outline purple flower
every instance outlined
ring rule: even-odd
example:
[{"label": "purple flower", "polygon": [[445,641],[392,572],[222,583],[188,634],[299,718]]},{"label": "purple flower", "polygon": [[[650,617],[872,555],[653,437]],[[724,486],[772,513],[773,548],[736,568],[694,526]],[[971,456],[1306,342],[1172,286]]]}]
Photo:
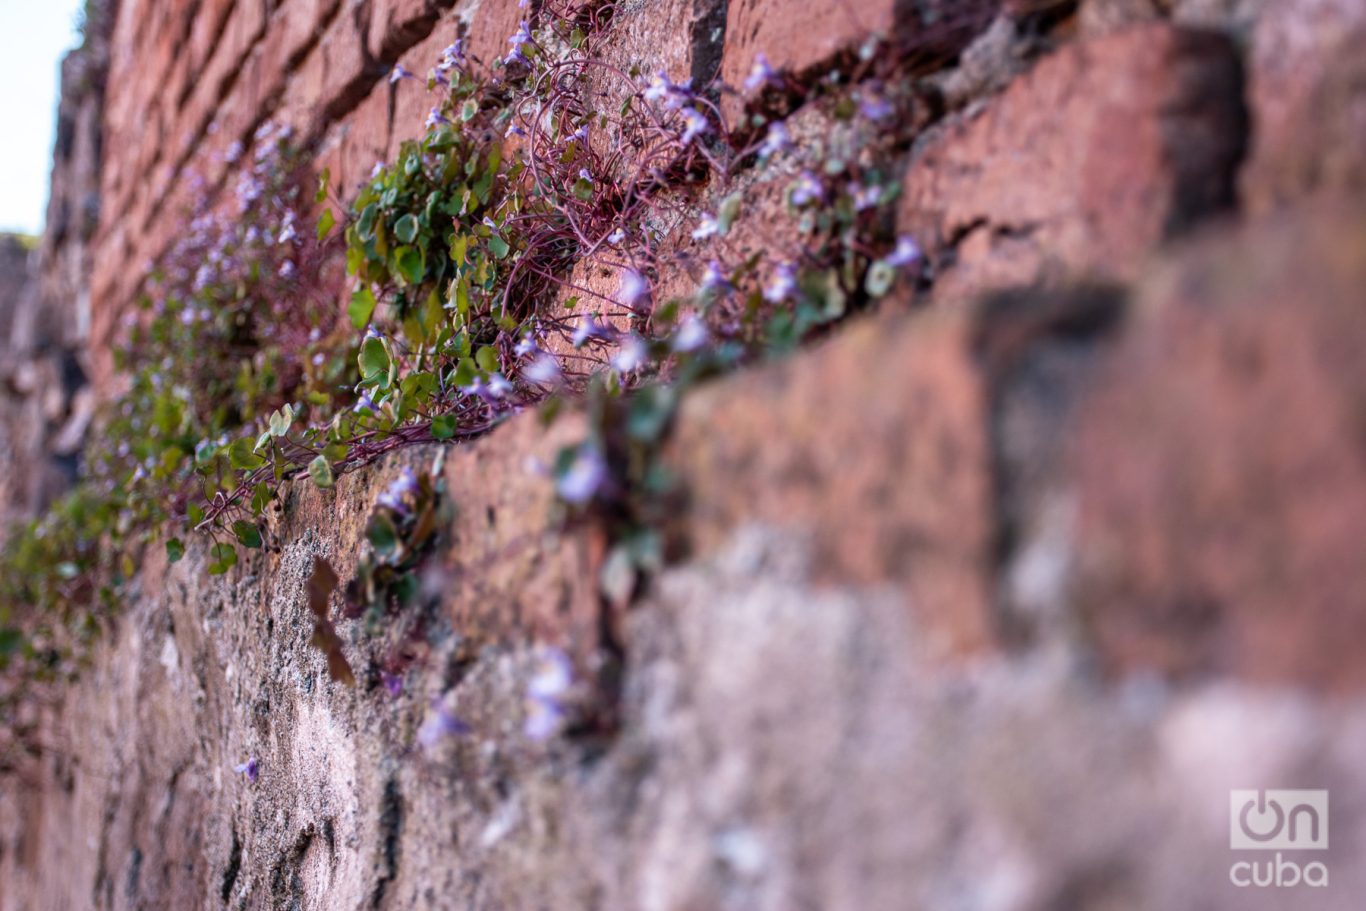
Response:
[{"label": "purple flower", "polygon": [[254,755],[245,762],[234,767],[234,772],[244,775],[248,781],[254,784],[258,781],[259,775],[259,761]]},{"label": "purple flower", "polygon": [[561,373],[558,363],[554,357],[548,354],[540,354],[532,363],[522,370],[522,376],[530,382],[540,385],[550,385],[559,381]]},{"label": "purple flower", "polygon": [[783,122],[775,122],[771,124],[759,151],[762,157],[768,158],[791,147],[791,137]]},{"label": "purple flower", "polygon": [[410,498],[415,497],[419,490],[419,482],[411,468],[405,467],[400,474],[377,499],[376,505],[390,510],[400,515],[406,516],[411,513]]},{"label": "purple flower", "polygon": [[538,353],[540,349],[536,341],[532,335],[528,333],[519,340],[514,348],[514,352],[518,357]]},{"label": "purple flower", "polygon": [[622,373],[631,373],[643,367],[648,359],[648,348],[643,339],[634,333],[630,333],[624,339],[619,350],[611,360],[612,366]]},{"label": "purple flower", "polygon": [[608,335],[607,331],[596,323],[593,317],[589,315],[584,317],[576,329],[571,342],[575,348],[582,347],[590,338],[606,338]]},{"label": "purple flower", "polygon": [[709,292],[726,293],[731,287],[730,283],[718,261],[712,260],[708,265],[702,281],[702,291]]},{"label": "purple flower", "polygon": [[403,675],[390,673],[386,671],[381,671],[380,673],[382,684],[390,696],[396,698],[401,695],[403,688]]},{"label": "purple flower", "polygon": [[527,135],[526,131],[513,122],[509,127],[504,136],[511,136],[526,137]]},{"label": "purple flower", "polygon": [[514,388],[512,383],[507,380],[500,372],[494,372],[490,377],[487,386],[488,393],[495,399],[499,399],[512,392]]},{"label": "purple flower", "polygon": [[594,447],[586,444],[580,447],[576,456],[569,466],[557,480],[556,485],[557,492],[561,499],[569,503],[579,505],[586,503],[593,498],[606,480],[607,468],[604,460]]},{"label": "purple flower", "polygon": [[756,56],[750,71],[744,82],[743,86],[746,92],[753,93],[769,85],[777,84],[779,80],[777,73],[770,64],[765,54],[760,51]]},{"label": "purple flower", "polygon": [[763,298],[771,303],[779,303],[789,298],[796,289],[796,269],[791,263],[781,263],[775,269],[772,279],[763,291]]},{"label": "purple flower", "polygon": [[654,75],[644,93],[646,99],[653,102],[662,102],[664,108],[668,110],[677,110],[693,98],[690,79],[677,83],[672,82],[668,77],[665,71],[661,70]]},{"label": "purple flower", "polygon": [[467,735],[472,731],[469,725],[455,715],[446,704],[446,697],[438,697],[433,701],[432,710],[417,733],[417,740],[422,747],[429,750],[435,749],[445,738]]},{"label": "purple flower", "polygon": [[390,85],[395,84],[403,79],[415,79],[414,75],[399,64],[395,64],[391,71],[389,79]]},{"label": "purple flower", "polygon": [[451,121],[442,114],[439,109],[435,107],[431,109],[425,124],[427,129],[432,129],[439,125],[450,125]]},{"label": "purple flower", "polygon": [[565,720],[565,701],[573,686],[574,678],[572,662],[562,650],[547,647],[542,652],[536,671],[528,683],[526,702],[527,713],[524,724],[524,735],[533,740],[545,740],[559,731]]},{"label": "purple flower", "polygon": [[618,245],[627,237],[623,228],[618,227],[608,236],[607,241],[614,245]]},{"label": "purple flower", "polygon": [[358,413],[364,410],[377,411],[376,405],[368,394],[362,394],[353,408],[354,412]]},{"label": "purple flower", "polygon": [[694,315],[690,315],[682,323],[675,332],[671,345],[673,351],[680,353],[685,353],[699,350],[707,344],[709,337],[707,329],[700,319]]},{"label": "purple flower", "polygon": [[618,292],[618,299],[625,306],[632,307],[648,295],[649,289],[648,283],[644,277],[634,270],[626,269],[622,275]]},{"label": "purple flower", "polygon": [[532,41],[527,21],[522,21],[519,25],[518,31],[509,38],[509,43],[515,48],[519,49],[524,45]]},{"label": "purple flower", "polygon": [[886,264],[896,268],[912,265],[920,261],[923,254],[917,243],[908,235],[902,235],[898,239],[894,250],[883,260]]},{"label": "purple flower", "polygon": [[682,109],[681,114],[685,122],[685,128],[681,138],[684,145],[692,143],[695,139],[709,131],[710,126],[705,116],[693,108],[688,107]]},{"label": "purple flower", "polygon": [[861,185],[852,181],[848,186],[848,192],[852,199],[856,211],[861,212],[876,207],[880,203],[882,195],[882,188],[877,185]]},{"label": "purple flower", "polygon": [[709,214],[704,214],[691,235],[694,239],[700,240],[708,238],[717,234],[719,230],[719,224],[716,218]]},{"label": "purple flower", "polygon": [[894,109],[890,103],[881,96],[870,91],[860,91],[859,107],[860,113],[869,120],[880,121],[889,117],[894,113]]},{"label": "purple flower", "polygon": [[790,196],[791,201],[794,206],[801,207],[824,198],[824,189],[818,177],[809,170],[804,170],[798,177],[797,181],[792,186]]}]

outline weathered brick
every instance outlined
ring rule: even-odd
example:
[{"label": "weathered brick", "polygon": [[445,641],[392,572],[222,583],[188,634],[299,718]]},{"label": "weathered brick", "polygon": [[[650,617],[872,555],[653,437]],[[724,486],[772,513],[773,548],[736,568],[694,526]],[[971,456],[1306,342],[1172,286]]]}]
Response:
[{"label": "weathered brick", "polygon": [[411,47],[427,37],[445,12],[454,4],[454,0],[372,0],[368,45],[371,55],[387,65],[397,60]]},{"label": "weathered brick", "polygon": [[439,92],[430,92],[427,87],[427,75],[437,63],[442,51],[456,39],[458,26],[453,17],[447,17],[437,24],[425,38],[405,52],[400,62],[404,69],[413,74],[413,78],[400,80],[393,84],[393,112],[390,139],[385,159],[391,161],[396,158],[398,149],[403,141],[420,138],[425,133],[425,123],[430,111],[440,98]]},{"label": "weathered brick", "polygon": [[333,186],[342,199],[349,201],[369,178],[375,165],[385,161],[389,144],[391,89],[386,81],[375,86],[362,102],[338,125],[341,132],[341,151],[338,169],[333,172]]},{"label": "weathered brick", "polygon": [[872,320],[845,329],[838,342],[727,383],[724,391],[703,389],[686,402],[665,458],[685,474],[690,492],[689,531],[696,556],[710,553],[739,522],[798,530],[811,544],[815,584],[895,586],[918,621],[926,646],[949,652],[969,652],[993,648],[990,576],[993,542],[991,472],[985,391],[972,348],[972,322],[961,313],[939,312],[896,321]]},{"label": "weathered brick", "polygon": [[1099,652],[1116,673],[1156,669],[1175,676],[1234,675],[1262,682],[1359,689],[1366,680],[1366,600],[1366,566],[1360,544],[1366,537],[1366,464],[1361,457],[1363,404],[1366,400],[1366,311],[1360,306],[1366,281],[1366,222],[1359,207],[1341,205],[1280,214],[1259,224],[1183,246],[1173,263],[1142,284],[1121,345],[1093,385],[1072,456],[1078,514],[1070,558],[1078,567],[1077,596]]},{"label": "weathered brick", "polygon": [[939,270],[938,293],[950,296],[1078,274],[1128,278],[1164,237],[1232,204],[1234,175],[1246,133],[1236,51],[1223,36],[1154,25],[1064,47],[1015,82],[977,114],[964,117],[929,140],[907,170],[899,213],[900,228],[915,235]]},{"label": "weathered brick", "polygon": [[1250,160],[1240,180],[1243,196],[1250,209],[1263,212],[1300,196],[1315,193],[1330,197],[1366,188],[1366,109],[1366,6],[1353,0],[1287,0],[1268,5],[1254,32],[1248,67],[1249,95],[1254,131]]}]

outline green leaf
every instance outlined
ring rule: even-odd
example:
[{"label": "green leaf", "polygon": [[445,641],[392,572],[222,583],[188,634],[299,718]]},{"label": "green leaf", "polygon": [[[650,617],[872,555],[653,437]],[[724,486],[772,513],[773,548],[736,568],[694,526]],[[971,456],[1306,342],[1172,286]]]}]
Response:
[{"label": "green leaf", "polygon": [[743,196],[741,192],[737,191],[724,198],[719,207],[717,217],[717,229],[720,236],[725,236],[740,213]]},{"label": "green leaf", "polygon": [[452,262],[458,266],[464,266],[468,244],[468,235],[459,234],[452,237],[449,250],[449,255]]},{"label": "green leaf", "polygon": [[251,549],[259,549],[263,543],[259,528],[254,523],[244,520],[238,520],[233,523],[232,529],[234,534],[242,545]]},{"label": "green leaf", "polygon": [[265,464],[266,460],[253,450],[253,441],[248,438],[239,438],[230,445],[228,453],[231,467],[235,469],[249,471],[255,470]]},{"label": "green leaf", "polygon": [[260,483],[256,487],[253,493],[251,505],[254,514],[260,516],[269,504],[272,498],[270,488],[264,483]]},{"label": "green leaf", "polygon": [[208,567],[208,574],[213,575],[222,575],[238,563],[236,550],[231,544],[223,543],[216,543],[211,547],[210,556],[212,561]]},{"label": "green leaf", "polygon": [[330,182],[330,168],[324,168],[319,176],[317,189],[314,198],[315,202],[321,203],[325,200]]},{"label": "green leaf", "polygon": [[367,538],[378,554],[385,555],[391,554],[397,548],[399,541],[398,531],[389,515],[383,511],[374,513],[369,522],[366,531]]},{"label": "green leaf", "polygon": [[412,213],[402,216],[395,225],[394,232],[399,241],[405,244],[411,244],[417,236],[420,226],[418,220]]},{"label": "green leaf", "polygon": [[425,273],[425,263],[422,251],[410,246],[401,246],[394,251],[394,262],[397,272],[408,284],[413,285],[420,283]]},{"label": "green leaf", "polygon": [[500,260],[504,259],[508,254],[510,249],[508,244],[501,236],[494,234],[489,238],[488,243],[489,248],[496,258]]},{"label": "green leaf", "polygon": [[376,300],[372,291],[367,285],[353,292],[348,308],[348,314],[355,329],[362,329],[368,324],[376,307]]},{"label": "green leaf", "polygon": [[432,419],[431,426],[431,433],[434,439],[443,441],[451,439],[455,434],[456,425],[455,416],[448,414],[443,414]]},{"label": "green leaf", "polygon": [[487,373],[493,373],[499,370],[499,362],[496,350],[491,346],[482,346],[477,351],[475,356],[476,362],[480,369]]},{"label": "green leaf", "polygon": [[170,538],[165,544],[168,561],[173,564],[177,562],[183,558],[185,551],[183,543],[177,538]]},{"label": "green leaf", "polygon": [[462,107],[460,117],[463,122],[467,122],[477,115],[479,108],[478,102],[473,98],[467,99]]},{"label": "green leaf", "polygon": [[865,279],[865,288],[868,294],[876,299],[886,295],[895,282],[897,274],[896,269],[884,261],[878,260],[869,267]]},{"label": "green leaf", "polygon": [[358,357],[358,365],[364,382],[374,382],[379,378],[387,376],[390,368],[390,357],[382,339],[370,337],[363,342]]},{"label": "green leaf", "polygon": [[335,481],[331,464],[324,456],[319,456],[309,463],[308,469],[310,476],[318,487],[325,489],[332,487]]},{"label": "green leaf", "polygon": [[318,241],[321,241],[329,234],[337,222],[331,208],[323,209],[317,224],[316,235]]},{"label": "green leaf", "polygon": [[591,201],[593,197],[594,189],[592,181],[585,178],[579,177],[573,185],[573,193],[575,197],[581,201]]},{"label": "green leaf", "polygon": [[0,657],[7,657],[19,650],[23,643],[25,638],[23,634],[20,630],[12,628],[0,628]]},{"label": "green leaf", "polygon": [[356,224],[357,235],[364,241],[374,240],[374,227],[378,211],[376,203],[370,203],[363,210]]}]

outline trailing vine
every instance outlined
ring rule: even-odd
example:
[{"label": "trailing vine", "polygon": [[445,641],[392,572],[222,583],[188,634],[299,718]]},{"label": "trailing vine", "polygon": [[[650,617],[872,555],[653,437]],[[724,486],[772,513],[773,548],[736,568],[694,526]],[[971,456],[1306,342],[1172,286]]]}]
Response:
[{"label": "trailing vine", "polygon": [[[926,275],[914,240],[894,235],[889,206],[898,193],[896,165],[926,113],[912,81],[898,77],[906,59],[872,38],[846,69],[803,80],[775,71],[760,54],[744,86],[697,86],[607,63],[599,47],[610,35],[610,8],[547,1],[511,37],[504,57],[476,61],[456,38],[424,78],[433,103],[424,136],[409,142],[344,206],[326,172],[313,182],[288,131],[268,125],[228,156],[243,175],[226,204],[205,197],[178,245],[149,275],[120,360],[129,385],[104,414],[102,442],[87,455],[81,485],[40,520],[11,534],[0,560],[0,606],[0,624],[0,680],[12,695],[18,678],[67,676],[134,571],[138,550],[160,540],[171,563],[184,557],[191,536],[209,536],[207,572],[226,574],[246,551],[271,545],[267,511],[285,482],[306,477],[319,487],[402,446],[471,439],[530,407],[551,414],[565,400],[587,401],[590,435],[562,452],[551,473],[565,518],[593,516],[607,524],[615,548],[602,573],[608,597],[624,600],[661,559],[660,506],[672,488],[656,457],[684,387],[710,373],[794,347],[831,323]],[[408,572],[430,545],[438,512],[437,480],[424,476],[377,508],[368,533],[375,555],[349,587],[352,612],[375,624],[407,598]],[[344,314],[323,290],[343,246],[347,287]],[[612,276],[610,288],[576,279],[575,263],[591,262]],[[739,123],[722,116],[726,95],[744,104]],[[424,81],[397,66],[391,79]],[[768,244],[752,250],[757,223]]]}]

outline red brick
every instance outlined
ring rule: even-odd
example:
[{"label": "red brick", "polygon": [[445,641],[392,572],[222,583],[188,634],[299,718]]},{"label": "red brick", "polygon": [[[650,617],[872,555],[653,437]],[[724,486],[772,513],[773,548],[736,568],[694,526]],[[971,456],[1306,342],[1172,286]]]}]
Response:
[{"label": "red brick", "polygon": [[1331,197],[1366,188],[1366,102],[1366,6],[1355,0],[1287,0],[1268,5],[1255,30],[1248,62],[1249,96],[1254,132],[1250,160],[1242,177],[1243,195],[1250,209],[1262,212],[1309,193]]},{"label": "red brick", "polygon": [[353,199],[359,188],[368,181],[375,165],[385,161],[389,144],[390,130],[390,87],[387,82],[380,82],[370,93],[339,125],[341,136],[341,152],[339,166],[333,173],[333,185],[337,194],[346,201]]},{"label": "red brick", "polygon": [[421,138],[425,132],[425,123],[430,111],[440,99],[439,90],[432,92],[427,89],[427,76],[439,60],[442,51],[456,39],[458,26],[453,17],[448,17],[436,26],[427,37],[404,54],[399,63],[415,78],[398,80],[393,86],[393,113],[389,145],[385,160],[394,161],[401,143],[406,140]]},{"label": "red brick", "polygon": [[1232,675],[1267,683],[1358,689],[1366,685],[1366,559],[1366,462],[1362,458],[1362,417],[1366,394],[1366,312],[1361,305],[1366,279],[1366,222],[1359,207],[1343,205],[1331,210],[1303,209],[1182,247],[1173,264],[1142,285],[1121,346],[1092,385],[1072,457],[1080,513],[1075,539],[1079,602],[1100,654],[1116,674],[1155,669],[1176,676]]},{"label": "red brick", "polygon": [[1229,205],[1244,132],[1236,52],[1223,37],[1155,25],[1068,46],[1045,59],[975,115],[969,115],[934,137],[908,169],[899,214],[900,228],[914,235],[940,270],[936,293],[951,296],[1079,274],[1124,278],[1133,276],[1142,261],[1171,231]]},{"label": "red brick", "polygon": [[386,64],[397,60],[411,47],[429,35],[441,17],[453,4],[454,0],[372,0],[368,45],[371,55]]}]

